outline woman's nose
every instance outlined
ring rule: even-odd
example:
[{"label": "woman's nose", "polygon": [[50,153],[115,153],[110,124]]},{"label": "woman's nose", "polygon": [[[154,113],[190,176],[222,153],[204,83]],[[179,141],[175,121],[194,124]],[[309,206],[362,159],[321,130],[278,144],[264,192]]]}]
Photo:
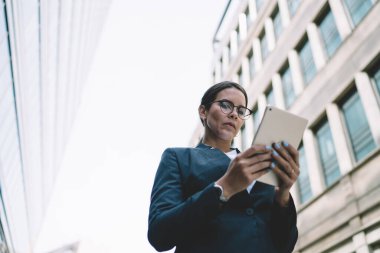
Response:
[{"label": "woman's nose", "polygon": [[237,113],[238,108],[234,108],[230,114],[229,115],[230,119],[231,118],[237,119],[238,117],[238,111]]}]

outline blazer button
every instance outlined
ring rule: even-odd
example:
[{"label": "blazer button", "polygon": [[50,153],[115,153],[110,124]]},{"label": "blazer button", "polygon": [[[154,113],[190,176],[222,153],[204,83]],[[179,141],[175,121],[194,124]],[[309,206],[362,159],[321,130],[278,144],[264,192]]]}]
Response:
[{"label": "blazer button", "polygon": [[246,214],[250,216],[252,216],[254,214],[254,210],[251,208],[247,208],[246,210]]}]

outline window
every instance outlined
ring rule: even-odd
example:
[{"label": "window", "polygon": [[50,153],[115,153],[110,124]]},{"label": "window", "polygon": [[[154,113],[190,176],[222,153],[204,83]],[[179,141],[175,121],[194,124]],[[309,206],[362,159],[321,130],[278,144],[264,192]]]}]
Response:
[{"label": "window", "polygon": [[302,43],[298,52],[299,54],[302,71],[305,84],[309,84],[309,83],[314,77],[316,73],[316,68],[311,49],[310,44],[307,38],[306,39],[303,43]]},{"label": "window", "polygon": [[355,27],[363,18],[364,18],[371,8],[373,4],[371,0],[344,0],[345,5],[351,17],[352,21]]},{"label": "window", "polygon": [[257,12],[259,12],[264,4],[266,0],[257,0],[255,1],[256,3],[256,8]]},{"label": "window", "polygon": [[269,89],[268,89],[266,93],[265,91],[266,100],[267,104],[271,105],[275,105],[275,101],[274,94],[272,86],[272,84]]},{"label": "window", "polygon": [[247,7],[244,13],[246,18],[247,30],[251,25],[252,21],[252,17],[249,10],[249,7]]},{"label": "window", "polygon": [[296,97],[293,86],[293,81],[290,70],[289,66],[287,65],[281,73],[281,78],[283,91],[285,106],[287,108],[289,108],[294,101],[295,101]]},{"label": "window", "polygon": [[251,110],[253,111],[253,115],[252,119],[253,117],[254,129],[255,134],[257,130],[260,123],[260,116],[258,111],[258,107],[257,105]]},{"label": "window", "polygon": [[319,28],[324,45],[328,56],[330,57],[334,54],[337,49],[341,44],[341,38],[336,26],[334,17],[331,11],[331,10],[328,9],[326,14],[321,20],[319,24]]},{"label": "window", "polygon": [[248,56],[249,66],[249,71],[251,80],[253,79],[256,71],[254,58],[253,49],[249,52]]},{"label": "window", "polygon": [[378,67],[378,68],[375,72],[372,77],[373,82],[377,90],[378,95],[380,95],[380,67]]},{"label": "window", "polygon": [[278,7],[276,7],[276,8],[273,14],[272,13],[272,17],[273,23],[275,36],[278,41],[278,39],[283,29],[283,27],[280,14]]},{"label": "window", "polygon": [[369,128],[368,122],[365,115],[364,109],[361,103],[359,95],[355,89],[353,92],[351,92],[341,106],[341,110],[342,110],[352,147],[355,158],[356,161],[360,161],[370,152],[376,147],[373,137]]},{"label": "window", "polygon": [[260,37],[260,43],[262,58],[263,62],[265,60],[269,53],[269,51],[267,39],[265,32],[266,31],[263,31]]},{"label": "window", "polygon": [[369,252],[376,253],[380,253],[380,243],[379,241],[371,245],[370,244],[370,249],[371,251]]},{"label": "window", "polygon": [[301,145],[299,149],[299,158],[300,172],[301,172],[297,181],[298,182],[298,186],[300,198],[300,203],[304,203],[309,200],[312,196],[312,192],[310,182],[308,171],[307,162],[306,160],[304,147]]},{"label": "window", "polygon": [[326,185],[329,186],[333,183],[340,177],[340,173],[339,166],[337,160],[335,148],[332,137],[331,131],[327,120],[326,119],[316,132],[316,136],[318,145],[319,153],[321,164],[323,171]]},{"label": "window", "polygon": [[241,40],[241,35],[239,27],[239,25],[237,26],[235,32],[236,30],[236,38],[237,44],[237,48],[239,48]]},{"label": "window", "polygon": [[244,85],[244,80],[243,76],[242,69],[241,67],[238,71],[237,75],[238,75],[239,84],[242,86]]},{"label": "window", "polygon": [[301,2],[301,0],[287,0],[288,5],[290,14],[291,16],[295,16],[294,15],[296,12]]}]

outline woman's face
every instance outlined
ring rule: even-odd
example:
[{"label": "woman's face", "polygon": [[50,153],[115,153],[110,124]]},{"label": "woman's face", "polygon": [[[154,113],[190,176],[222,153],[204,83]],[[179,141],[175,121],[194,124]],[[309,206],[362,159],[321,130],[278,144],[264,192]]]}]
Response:
[{"label": "woman's face", "polygon": [[[200,109],[200,115],[204,122],[206,134],[210,137],[216,140],[231,141],[238,133],[240,129],[244,122],[244,120],[240,119],[235,108],[232,113],[226,114],[222,111],[218,102],[216,102],[211,104],[210,108],[207,111],[203,106],[203,113]],[[237,89],[233,88],[228,88],[219,92],[216,97],[214,101],[223,100],[227,100],[231,102],[236,106],[245,106],[246,103],[245,98],[243,93]]]}]

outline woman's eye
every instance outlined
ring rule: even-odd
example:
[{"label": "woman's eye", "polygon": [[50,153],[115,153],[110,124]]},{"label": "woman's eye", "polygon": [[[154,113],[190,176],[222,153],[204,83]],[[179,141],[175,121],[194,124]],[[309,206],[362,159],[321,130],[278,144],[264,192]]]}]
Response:
[{"label": "woman's eye", "polygon": [[221,102],[221,106],[225,109],[230,109],[231,107],[231,105],[227,102]]},{"label": "woman's eye", "polygon": [[238,110],[238,114],[244,116],[246,112],[246,109],[244,108],[239,108]]}]

